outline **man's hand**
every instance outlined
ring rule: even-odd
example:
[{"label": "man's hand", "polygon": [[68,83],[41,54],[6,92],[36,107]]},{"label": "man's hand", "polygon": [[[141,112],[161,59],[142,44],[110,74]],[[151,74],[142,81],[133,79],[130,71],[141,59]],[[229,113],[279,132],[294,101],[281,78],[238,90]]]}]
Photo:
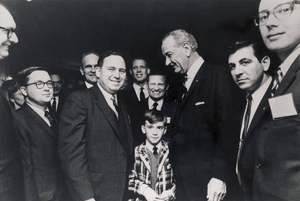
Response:
[{"label": "man's hand", "polygon": [[214,178],[212,178],[208,184],[207,193],[207,197],[208,201],[218,201],[223,200],[226,194],[226,183],[218,179]]},{"label": "man's hand", "polygon": [[91,199],[84,200],[87,201],[97,201],[93,198],[89,198]]}]

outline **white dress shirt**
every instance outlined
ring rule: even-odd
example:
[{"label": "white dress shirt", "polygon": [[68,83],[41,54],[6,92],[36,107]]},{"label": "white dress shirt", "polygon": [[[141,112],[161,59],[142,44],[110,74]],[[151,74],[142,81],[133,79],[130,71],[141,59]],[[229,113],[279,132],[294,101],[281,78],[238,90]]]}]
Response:
[{"label": "white dress shirt", "polygon": [[[114,105],[113,106],[113,102],[112,99],[113,95],[109,93],[102,88],[98,82],[97,84],[105,99],[110,108],[113,110],[117,117],[118,117],[118,113]],[[118,103],[117,98],[117,94],[114,95],[114,96],[116,103],[117,105]]]},{"label": "white dress shirt", "polygon": [[[134,83],[133,86],[134,89],[139,101],[140,101],[140,96],[141,86],[138,85]],[[143,91],[145,96],[145,99],[149,97],[148,88],[147,83],[142,86],[143,87]]]},{"label": "white dress shirt", "polygon": [[159,101],[155,101],[149,97],[148,100],[148,107],[149,109],[153,109],[153,104],[156,102],[158,103],[156,104],[158,104],[156,108],[157,108],[157,110],[161,111],[164,99],[159,100]]},{"label": "white dress shirt", "polygon": [[280,66],[281,70],[283,74],[283,78],[291,66],[292,64],[300,54],[300,44],[299,44],[288,57],[284,60]]},{"label": "white dress shirt", "polygon": [[49,127],[51,126],[50,122],[46,116],[45,118],[45,111],[46,111],[50,112],[49,111],[47,107],[46,110],[40,109],[42,108],[37,107],[29,101],[26,101],[26,102],[30,108],[32,108],[43,120],[47,123]]},{"label": "white dress shirt", "polygon": [[187,72],[187,79],[185,83],[185,86],[187,90],[188,91],[197,73],[204,62],[203,58],[201,57],[199,57],[193,64]]}]

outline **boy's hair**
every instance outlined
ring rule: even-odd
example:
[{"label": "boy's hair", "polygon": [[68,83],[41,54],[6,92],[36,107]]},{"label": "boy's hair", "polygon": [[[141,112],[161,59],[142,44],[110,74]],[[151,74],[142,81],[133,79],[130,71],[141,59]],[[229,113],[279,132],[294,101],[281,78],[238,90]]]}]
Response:
[{"label": "boy's hair", "polygon": [[155,110],[147,110],[144,114],[143,119],[144,124],[147,120],[150,124],[158,123],[159,122],[163,122],[165,127],[167,123],[167,119],[166,117],[161,111]]}]

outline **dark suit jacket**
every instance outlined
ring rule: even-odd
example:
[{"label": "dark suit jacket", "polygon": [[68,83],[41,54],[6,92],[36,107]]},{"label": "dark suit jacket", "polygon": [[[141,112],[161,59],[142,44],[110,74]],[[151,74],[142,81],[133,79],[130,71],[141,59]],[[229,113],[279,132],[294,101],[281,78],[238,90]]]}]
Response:
[{"label": "dark suit jacket", "polygon": [[[236,93],[237,87],[234,83],[226,67],[214,66],[205,62],[197,73],[187,94],[176,110],[174,125],[172,129],[172,138],[175,144],[174,151],[177,164],[175,173],[179,173],[180,179],[178,178],[186,195],[183,199],[190,200],[206,200],[207,190],[207,185],[212,177],[225,181],[228,184],[229,179],[237,179],[234,173],[236,157],[238,147],[239,135],[238,128],[239,120],[235,112],[239,106],[234,101],[239,99]],[[182,93],[177,100],[181,102]],[[227,178],[230,174],[234,177]]]},{"label": "dark suit jacket", "polygon": [[19,196],[23,198],[22,191],[23,186],[18,186],[23,183],[22,181],[22,175],[21,162],[19,157],[19,153],[17,141],[15,133],[13,129],[13,116],[8,102],[4,95],[2,90],[0,90],[0,200],[11,201],[21,199],[15,196]]},{"label": "dark suit jacket", "polygon": [[98,86],[95,86],[87,90],[78,91],[71,94],[68,98],[63,109],[60,120],[59,145],[59,151],[63,169],[66,175],[66,180],[69,188],[72,193],[73,200],[84,200],[93,197],[97,200],[122,200],[127,187],[127,178],[129,159],[133,155],[132,135],[127,112],[125,107],[120,97],[118,96],[120,111],[118,122],[113,111],[109,106],[106,101]]},{"label": "dark suit jacket", "polygon": [[[135,107],[132,111],[131,119],[132,121],[133,136],[134,142],[134,147],[139,145],[143,142],[144,142],[146,138],[145,134],[142,133],[141,129],[141,125],[144,125],[145,122],[142,122],[142,119],[145,111],[149,110],[148,102],[148,98],[143,101],[141,101],[139,105]],[[176,103],[172,101],[168,101],[164,100],[161,110],[161,111],[166,117],[170,119],[170,123],[168,123],[168,129],[169,127],[169,126],[173,120],[175,114],[176,104]],[[164,137],[164,139],[168,141],[168,138],[166,138],[168,135],[168,131],[167,133]]]},{"label": "dark suit jacket", "polygon": [[43,119],[30,107],[25,103],[16,113],[15,117],[16,131],[17,131],[19,140],[24,174],[25,199],[29,201],[50,200],[61,200],[62,190],[64,181],[62,171],[60,165],[58,151],[58,133],[53,131]]},{"label": "dark suit jacket", "polygon": [[126,102],[128,109],[133,110],[135,110],[135,107],[139,106],[140,102],[137,96],[133,87],[133,84],[129,84],[131,85],[128,85],[125,89],[121,90],[119,94],[123,97]]},{"label": "dark suit jacket", "polygon": [[280,118],[273,120],[270,109],[268,108],[263,116],[258,129],[257,128],[258,135],[255,159],[256,168],[254,173],[253,192],[254,200],[270,200],[274,201],[279,200],[300,200],[300,120],[300,57],[299,55],[287,72],[275,93],[274,97],[276,97],[291,93],[298,115]]},{"label": "dark suit jacket", "polygon": [[[272,82],[271,82],[256,111],[254,115],[245,138],[241,145],[240,150],[238,156],[238,164],[240,175],[241,183],[243,194],[244,200],[250,201],[253,200],[253,180],[255,165],[255,148],[256,140],[258,132],[254,131],[260,121],[265,111],[268,106],[268,100],[271,96],[271,94]],[[244,109],[241,113],[241,121],[244,113]]]}]

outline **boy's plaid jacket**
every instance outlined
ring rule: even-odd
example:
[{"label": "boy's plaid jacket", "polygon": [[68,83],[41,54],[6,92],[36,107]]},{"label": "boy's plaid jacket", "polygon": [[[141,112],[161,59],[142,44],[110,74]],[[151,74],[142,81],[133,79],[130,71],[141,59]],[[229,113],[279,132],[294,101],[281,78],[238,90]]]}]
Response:
[{"label": "boy's plaid jacket", "polygon": [[[149,161],[150,162],[145,142],[135,148],[135,160],[134,167],[129,177],[129,185],[128,189],[140,195],[142,195],[141,188],[143,184],[149,185],[151,188],[151,173]],[[169,159],[169,151],[168,144],[162,140],[162,147],[159,153],[159,163],[157,175],[157,181],[154,189],[158,195],[162,194],[165,191],[171,189],[174,185],[175,187],[173,172]],[[138,196],[143,200],[146,199],[142,196]],[[136,200],[142,200],[138,198],[137,198]],[[175,197],[175,195],[172,196]]]}]

